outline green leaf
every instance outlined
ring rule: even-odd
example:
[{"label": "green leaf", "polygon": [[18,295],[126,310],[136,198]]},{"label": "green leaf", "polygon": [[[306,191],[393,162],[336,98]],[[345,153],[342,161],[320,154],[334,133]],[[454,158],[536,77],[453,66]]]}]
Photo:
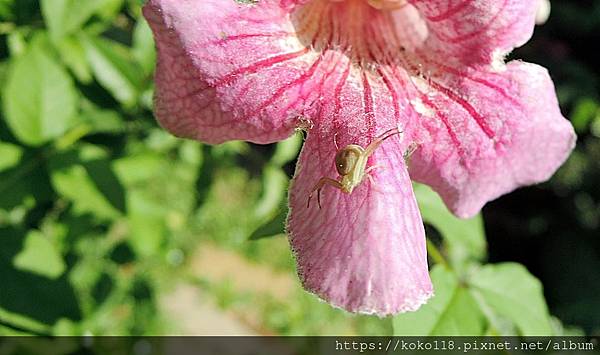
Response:
[{"label": "green leaf", "polygon": [[105,20],[113,20],[119,13],[124,4],[125,0],[101,0],[102,4],[101,5],[96,12],[99,17]]},{"label": "green leaf", "polygon": [[131,107],[135,105],[142,90],[144,76],[140,67],[135,64],[132,54],[128,48],[116,42],[98,37],[84,36],[82,35],[85,51],[95,77],[101,85],[105,88],[121,103],[127,107]]},{"label": "green leaf", "polygon": [[82,121],[89,126],[90,131],[93,133],[119,133],[124,131],[125,125],[121,117],[118,112],[110,110],[103,110],[94,108],[92,109],[84,110],[81,117]]},{"label": "green leaf", "polygon": [[143,154],[131,155],[114,161],[114,165],[115,171],[120,180],[127,185],[143,184],[145,181],[149,181],[161,171],[164,167],[164,158],[157,154],[149,152]]},{"label": "green leaf", "polygon": [[27,24],[38,21],[39,5],[39,0],[2,0],[3,7],[10,8],[5,14],[9,18],[3,18],[2,21],[12,22],[20,25]]},{"label": "green leaf", "polygon": [[0,18],[4,21],[11,20],[14,15],[13,11],[14,1],[16,0],[0,0]]},{"label": "green leaf", "polygon": [[258,220],[262,220],[273,214],[282,204],[286,198],[286,193],[289,180],[283,171],[279,168],[268,164],[263,171],[262,186],[262,193],[260,198],[257,202],[254,209],[255,215]]},{"label": "green leaf", "polygon": [[271,159],[271,163],[275,165],[280,167],[291,161],[297,157],[303,142],[302,134],[296,133],[289,138],[285,140],[278,143],[277,144],[275,152]]},{"label": "green leaf", "polygon": [[33,41],[28,51],[21,56],[13,60],[8,77],[3,99],[6,122],[17,138],[24,143],[33,146],[41,145],[60,136],[70,128],[75,122],[79,98],[71,78],[61,65],[56,62],[49,54],[43,40],[39,37]]},{"label": "green leaf", "polygon": [[516,263],[504,263],[495,265],[487,265],[480,268],[471,278],[469,284],[473,294],[496,314],[509,320],[515,324],[521,335],[552,335],[551,319],[543,295],[541,283],[527,271],[525,267]]},{"label": "green leaf", "polygon": [[23,152],[22,148],[16,145],[0,142],[0,171],[13,167],[18,164],[21,159]]},{"label": "green leaf", "polygon": [[[81,29],[86,22],[96,13],[102,13],[107,6],[115,6],[115,0],[87,0],[83,1],[79,0],[41,0],[42,12],[46,23],[53,39],[59,39],[66,35],[73,33]],[[116,2],[120,6],[122,0]]]},{"label": "green leaf", "polygon": [[89,84],[92,80],[92,72],[90,64],[87,59],[84,49],[81,42],[78,37],[70,36],[64,38],[56,44],[56,46],[63,62],[72,72],[79,81],[85,84]]},{"label": "green leaf", "polygon": [[15,31],[9,32],[7,39],[7,44],[9,52],[12,57],[17,57],[23,55],[27,48],[27,45],[25,37],[26,35],[25,30],[18,28]]},{"label": "green leaf", "polygon": [[288,212],[288,208],[281,208],[277,214],[272,218],[258,228],[253,232],[249,238],[249,240],[257,240],[284,234],[285,232],[285,225]]},{"label": "green leaf", "polygon": [[147,21],[139,20],[136,24],[133,34],[133,48],[132,46],[133,55],[142,68],[146,75],[153,73],[156,62],[156,55],[155,44],[152,33]]},{"label": "green leaf", "polygon": [[160,250],[166,239],[167,227],[167,212],[176,213],[176,209],[163,199],[157,190],[164,191],[163,181],[159,177],[164,169],[169,168],[169,163],[159,154],[145,153],[120,159],[115,162],[115,170],[121,181],[125,183],[128,189],[127,200],[127,221],[129,229],[129,235],[127,241],[137,255],[141,257],[148,257],[156,255]]},{"label": "green leaf", "polygon": [[[48,325],[54,324],[59,318],[67,317],[76,320],[80,319],[80,313],[75,298],[72,287],[68,284],[67,275],[63,272],[65,265],[56,245],[37,231],[31,231],[27,233],[23,229],[11,228],[0,228],[0,272],[2,283],[0,291],[0,323],[8,322],[22,328],[45,333]],[[55,278],[59,273],[63,275]]]},{"label": "green leaf", "polygon": [[393,318],[394,330],[394,335],[408,336],[412,335],[416,336],[437,335],[441,336],[460,335],[482,335],[485,328],[485,318],[473,298],[465,287],[460,282],[454,273],[440,265],[436,265],[431,272],[431,276],[435,292],[434,296],[416,312],[402,314]]},{"label": "green leaf", "polygon": [[[129,233],[127,241],[137,255],[141,257],[153,256],[160,252],[166,241],[168,229],[177,229],[183,224],[194,198],[189,193],[195,179],[192,173],[197,169],[195,166],[166,158],[166,155],[146,151],[117,160],[114,164],[117,175],[127,188],[127,224],[129,228]],[[198,157],[191,157],[192,153],[188,152],[188,158],[194,160]]]},{"label": "green leaf", "polygon": [[203,160],[203,153],[201,143],[195,141],[187,140],[180,143],[179,149],[179,157],[181,161],[192,166],[199,168],[202,166]]},{"label": "green leaf", "polygon": [[114,219],[125,211],[125,191],[117,178],[109,161],[105,159],[103,152],[92,146],[85,146],[79,151],[71,151],[52,157],[50,161],[50,174],[53,187],[64,197],[73,202],[76,213],[81,214],[90,213],[98,217],[106,219]]},{"label": "green leaf", "polygon": [[580,98],[577,102],[571,114],[571,121],[576,130],[580,134],[585,132],[590,124],[595,118],[600,117],[600,108],[595,100],[590,98]]},{"label": "green leaf", "polygon": [[420,209],[424,221],[434,226],[442,235],[448,246],[449,258],[454,267],[460,269],[469,261],[473,261],[482,260],[486,254],[486,243],[483,225],[483,221],[481,215],[468,219],[459,219],[450,213],[439,196],[427,186],[419,184],[415,184],[414,189]]},{"label": "green leaf", "polygon": [[129,234],[128,242],[136,253],[138,255],[144,257],[148,257],[156,255],[159,251],[166,238],[166,225],[165,220],[166,210],[164,206],[158,204],[150,198],[142,191],[138,191],[134,190],[129,194],[128,199],[129,212],[128,216]]},{"label": "green leaf", "polygon": [[52,279],[56,279],[62,275],[66,268],[65,262],[57,249],[48,238],[47,238],[38,231],[33,230],[28,233],[26,237],[23,249],[20,253],[16,255],[13,261],[15,268],[22,271],[26,271]]}]

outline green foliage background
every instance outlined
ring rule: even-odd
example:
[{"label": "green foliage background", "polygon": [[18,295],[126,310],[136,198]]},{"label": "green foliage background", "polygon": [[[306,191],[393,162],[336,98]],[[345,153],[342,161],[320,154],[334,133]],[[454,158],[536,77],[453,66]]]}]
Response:
[{"label": "green foliage background", "polygon": [[[489,263],[482,216],[462,222],[451,215],[434,192],[423,186],[415,186],[427,230],[436,297],[421,310],[389,319],[351,315],[333,308],[303,291],[295,277],[293,259],[283,235],[286,189],[303,138],[298,135],[276,145],[258,146],[237,141],[213,147],[172,137],[157,126],[151,113],[155,56],[152,34],[140,15],[141,0],[0,0],[0,81],[2,104],[0,120],[0,334],[109,335],[175,334],[194,332],[168,310],[182,300],[176,297],[181,286],[194,290],[193,302],[179,305],[192,314],[204,303],[258,334],[374,334],[429,335],[523,334],[527,335],[578,334],[584,331],[576,327],[565,327],[549,313],[541,283],[520,264],[512,262]],[[593,73],[581,80],[558,86],[563,106],[568,108],[581,138],[577,152],[553,181],[545,187],[546,191],[584,189],[576,184],[598,171],[600,118],[595,84],[588,82]],[[588,195],[585,221],[597,229],[598,201],[594,195]],[[236,270],[255,285],[243,287]],[[577,88],[588,83],[592,88],[582,97]]]}]

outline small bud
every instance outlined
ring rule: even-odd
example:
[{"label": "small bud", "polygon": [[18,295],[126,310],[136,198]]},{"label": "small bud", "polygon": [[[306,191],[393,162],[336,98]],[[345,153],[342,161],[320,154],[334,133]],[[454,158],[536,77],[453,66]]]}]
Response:
[{"label": "small bud", "polygon": [[541,25],[545,23],[548,19],[550,15],[551,9],[551,5],[549,0],[539,0],[539,4],[536,15],[536,19],[535,20],[537,25]]}]

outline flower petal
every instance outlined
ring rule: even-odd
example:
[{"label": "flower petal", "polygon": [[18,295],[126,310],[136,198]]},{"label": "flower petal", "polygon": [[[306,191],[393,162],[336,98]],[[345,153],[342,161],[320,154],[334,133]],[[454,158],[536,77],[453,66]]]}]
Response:
[{"label": "flower petal", "polygon": [[511,62],[500,72],[457,71],[448,67],[438,67],[447,72],[442,80],[431,79],[423,84],[421,96],[414,100],[415,107],[421,112],[421,136],[415,140],[421,145],[410,160],[410,174],[413,179],[430,185],[440,194],[450,209],[459,217],[468,217],[477,213],[485,203],[520,186],[534,184],[547,180],[566,159],[574,146],[576,138],[571,124],[561,115],[552,82],[545,69],[535,65],[521,62]]},{"label": "flower petal", "polygon": [[480,63],[487,64],[495,60],[502,60],[504,56],[515,47],[521,46],[531,37],[534,27],[536,14],[540,0],[408,0],[411,4],[417,8],[427,25],[429,36],[422,51],[430,58],[444,58],[466,64]]},{"label": "flower petal", "polygon": [[150,0],[144,9],[144,14],[153,29],[158,51],[158,61],[156,75],[156,116],[161,124],[176,135],[194,138],[211,143],[219,143],[227,140],[241,139],[259,143],[267,143],[287,138],[298,124],[297,117],[301,114],[307,100],[314,100],[313,87],[315,83],[310,79],[321,77],[320,56],[298,39],[285,11],[276,1],[262,1],[257,5],[238,4],[234,1],[210,0]]},{"label": "flower petal", "polygon": [[[288,230],[291,244],[297,259],[299,275],[305,288],[334,305],[349,311],[384,316],[418,309],[432,294],[432,287],[428,273],[424,229],[402,154],[404,144],[401,136],[395,136],[386,140],[371,157],[368,166],[379,166],[370,173],[372,181],[367,178],[349,195],[330,186],[324,187],[321,193],[321,210],[315,196],[307,209],[307,199],[316,182],[323,176],[332,178],[336,176],[333,161],[336,151],[332,137],[315,128],[309,135],[302,151],[290,192],[290,212]],[[338,140],[364,141],[364,137],[354,136],[357,132],[347,131],[338,131]]]}]

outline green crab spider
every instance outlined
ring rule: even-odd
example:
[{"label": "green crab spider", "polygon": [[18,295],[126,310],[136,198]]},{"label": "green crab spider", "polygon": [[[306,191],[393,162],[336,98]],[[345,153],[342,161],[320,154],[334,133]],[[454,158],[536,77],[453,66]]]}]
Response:
[{"label": "green crab spider", "polygon": [[355,144],[351,144],[341,149],[338,148],[334,137],[334,142],[338,150],[335,156],[335,166],[340,178],[337,180],[327,177],[322,177],[315,185],[308,196],[307,207],[309,209],[311,199],[316,190],[317,193],[317,200],[319,208],[321,208],[320,197],[321,190],[325,185],[329,185],[345,193],[350,194],[356,186],[362,182],[365,176],[370,177],[368,173],[379,166],[366,167],[369,156],[387,139],[397,134],[401,134],[404,132],[398,127],[388,130],[377,137],[365,148]]}]

